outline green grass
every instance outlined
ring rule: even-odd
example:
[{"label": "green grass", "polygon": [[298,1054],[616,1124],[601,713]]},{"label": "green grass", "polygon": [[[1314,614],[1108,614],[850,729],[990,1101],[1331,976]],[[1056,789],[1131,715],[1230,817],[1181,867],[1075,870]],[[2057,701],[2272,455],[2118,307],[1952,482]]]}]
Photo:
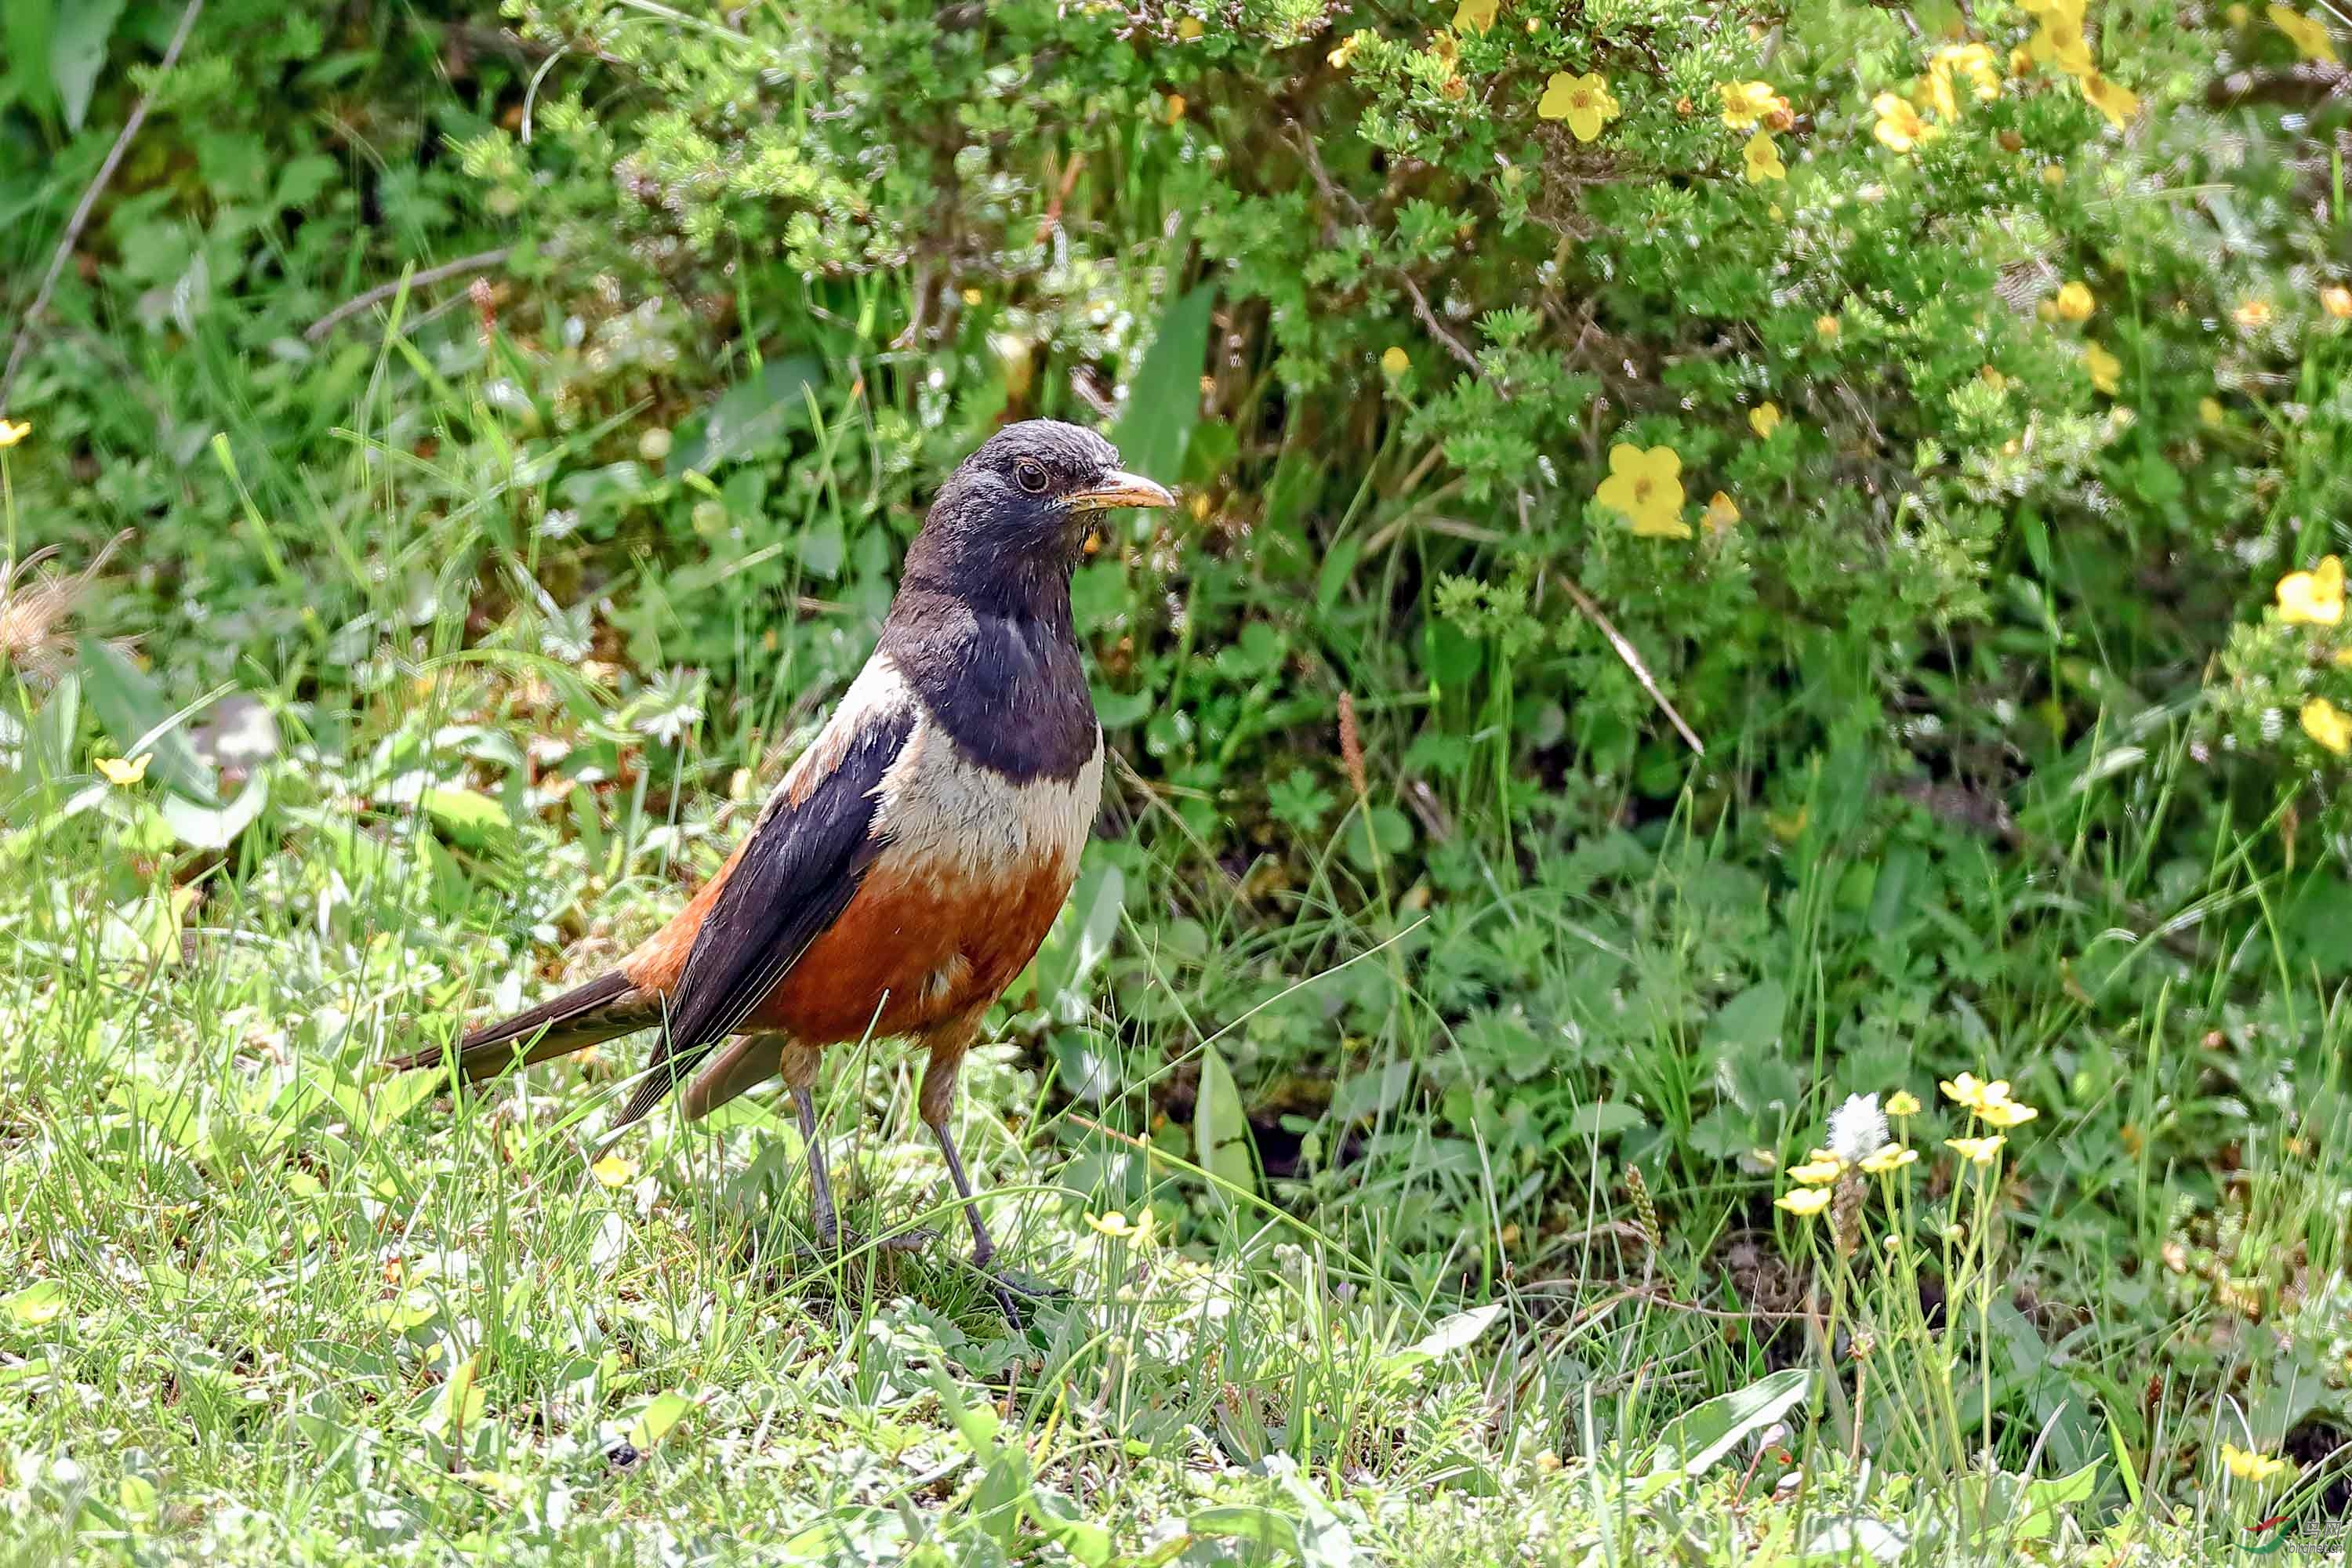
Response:
[{"label": "green grass", "polygon": [[[664,289],[633,274],[609,288],[609,159],[563,172],[546,212],[500,213],[451,149],[484,135],[522,96],[534,59],[457,53],[444,19],[346,7],[330,43],[238,21],[258,0],[222,0],[72,268],[20,393],[26,443],[0,453],[0,1562],[1964,1563],[2229,1561],[2250,1521],[2340,1510],[2352,1427],[2341,802],[2242,741],[2315,660],[2303,629],[2243,622],[2250,675],[2194,668],[2266,533],[2231,532],[2256,500],[2320,544],[2340,408],[2247,415],[2195,458],[2170,435],[2095,470],[2156,512],[2178,501],[2204,532],[2164,534],[2133,508],[1990,516],[1968,606],[1937,639],[1858,650],[1819,624],[1844,600],[1767,555],[1697,557],[1678,600],[1648,580],[1664,558],[1578,531],[1581,480],[1486,509],[1447,456],[1443,349],[1415,339],[1414,383],[1286,386],[1256,311],[1296,279],[1265,212],[1217,242],[1240,247],[1213,300],[1175,173],[1209,124],[1242,124],[1198,49],[1192,131],[1114,108],[1029,159],[1018,131],[974,170],[976,234],[1007,240],[936,342],[939,279],[918,264],[808,277],[776,258],[724,269],[737,298],[639,311]],[[872,644],[900,549],[946,466],[1008,409],[1097,418],[1076,384],[1110,373],[1139,464],[1204,503],[1166,531],[1114,527],[1076,588],[1118,763],[1071,907],[967,1068],[959,1136],[1011,1267],[1051,1288],[1009,1325],[963,1262],[960,1218],[895,1044],[842,1049],[826,1064],[823,1128],[845,1219],[924,1245],[820,1259],[810,1249],[798,1135],[772,1099],[690,1128],[664,1114],[604,1150],[627,1043],[465,1092],[376,1064],[593,972],[651,931],[719,862]],[[12,277],[42,264],[111,130],[142,86],[105,85],[72,138],[1,75],[0,126],[35,126],[43,161],[0,150]],[[1849,1096],[1925,1102],[1895,1133],[1922,1156],[1891,1175],[1842,1181],[1830,1213],[1775,1206]],[[722,34],[677,70],[625,79],[582,53],[595,118],[541,142],[578,147],[705,88],[755,92]],[[1551,574],[1581,574],[1694,713],[1712,709],[1698,760],[1581,620],[1531,635]],[[483,312],[457,285],[391,301],[307,347],[303,330],[401,268],[530,239]],[[1963,1167],[1943,1142],[1983,1129],[1940,1095],[1938,1079],[2003,1076],[2040,1115]],[[2168,209],[2099,198],[2115,243],[2197,250]],[[1751,519],[1758,543],[1856,557],[1834,530]],[[1885,388],[1851,405],[1874,438],[1934,415]],[[1069,196],[1076,262],[1053,264],[1033,205]],[[2119,595],[2130,567],[2223,561],[2204,578]],[[1967,333],[1937,350],[1994,436]],[[659,8],[620,6],[619,39],[699,49],[656,27]],[[1857,491],[1812,469],[1774,471],[1795,504]],[[1606,430],[1528,426],[1570,468]],[[2231,1474],[2224,1446],[2294,1461],[2267,1481]],[[2045,426],[2073,488],[2090,426]],[[2276,419],[2292,482],[2264,468],[2252,422]],[[1399,165],[1335,140],[1368,193]],[[788,73],[789,124],[808,133],[821,94]],[[1633,349],[1698,367],[1667,325]],[[1561,345],[1530,339],[1512,376],[1536,377]]]},{"label": "green grass", "polygon": [[[2252,1500],[2214,1479],[2213,1451],[2321,1408],[2344,1181],[2280,1131],[2331,1143],[2332,1069],[2296,1123],[2257,1078],[2233,1100],[2176,1026],[2262,984],[2246,1050],[2340,1064],[2345,1013],[2291,972],[2261,922],[2177,955],[2122,925],[2145,891],[2129,837],[2079,837],[2051,865],[1963,851],[1922,820],[1868,857],[1822,837],[1833,790],[1817,779],[1774,890],[1696,831],[1591,841],[1523,886],[1473,864],[1443,900],[1397,900],[1339,814],[1284,921],[1251,910],[1153,811],[1101,858],[971,1071],[962,1134],[1012,1264],[1055,1290],[1016,1331],[971,1275],[898,1051],[861,1047],[827,1064],[824,1127],[851,1223],[873,1237],[926,1224],[949,1239],[824,1263],[807,1253],[796,1137],[770,1104],[688,1129],[661,1119],[592,1165],[619,1050],[455,1096],[429,1074],[386,1081],[373,1063],[542,987],[644,935],[718,859],[814,706],[778,697],[734,727],[612,690],[516,638],[469,637],[459,584],[514,558],[487,507],[419,508],[464,478],[352,437],[343,478],[418,536],[338,549],[331,512],[247,513],[289,558],[346,563],[335,593],[396,613],[376,558],[420,563],[436,605],[335,679],[302,658],[239,682],[275,737],[261,813],[221,854],[175,842],[163,785],[203,786],[221,747],[124,659],[85,650],[74,676],[26,687],[0,915],[0,1247],[16,1287],[0,1302],[0,1502],[16,1559],[651,1561],[665,1557],[1055,1561],[1974,1561],[2031,1537],[2056,1558],[2103,1563],[2133,1542],[2164,1561],[2228,1539]],[[2003,1026],[1979,1059],[2051,1108],[2017,1134],[2025,1186],[1930,1192],[1941,1113],[1921,1124],[1916,1209],[1958,1204],[1969,1235],[1948,1249],[1923,1221],[1904,1266],[1880,1271],[1875,1198],[1853,1260],[1833,1263],[1825,1228],[1760,1206],[1780,1184],[1693,1110],[1726,1073],[1787,1161],[1817,1141],[1830,1103],[1752,1047],[1798,1041],[1828,1083],[1934,1093],[1902,1031],[1829,1039],[1854,987],[1889,1000],[1921,953],[2004,951],[1981,995]],[[1207,1053],[1242,1064],[1269,1159],[1296,1134],[1288,1173],[1209,1178],[1199,1076]],[[2189,1244],[2291,1326],[2284,1351],[2217,1322],[2157,1261]],[[2151,1163],[2186,1120],[2233,1119],[2240,1170],[2211,1190]],[[1959,867],[1938,919],[1885,930],[1877,878],[1928,865],[1904,835]],[[1511,1015],[1591,994],[1592,1033],[1515,1068]],[[1370,1019],[1336,1087],[1279,1081],[1296,1034]],[[2221,853],[2163,910],[2265,909],[2276,891]],[[2072,969],[2105,948],[2103,992],[2154,965],[2158,1009],[2115,1029]],[[1739,1413],[1708,1402],[1758,1389],[1793,1399],[1767,1440],[1706,1443]],[[2127,822],[2172,771],[2100,784],[2074,811]],[[130,788],[91,772],[135,741],[157,759]],[[1859,1323],[1874,1343],[1826,1382],[1819,1354]],[[610,759],[594,785],[543,786],[581,754]],[[451,386],[423,417],[448,428],[481,407]],[[1108,1236],[1089,1220],[1118,1210],[1151,1236]],[[1954,1295],[1923,1309],[1916,1257]],[[1514,1005],[1464,1009],[1465,976]]]}]

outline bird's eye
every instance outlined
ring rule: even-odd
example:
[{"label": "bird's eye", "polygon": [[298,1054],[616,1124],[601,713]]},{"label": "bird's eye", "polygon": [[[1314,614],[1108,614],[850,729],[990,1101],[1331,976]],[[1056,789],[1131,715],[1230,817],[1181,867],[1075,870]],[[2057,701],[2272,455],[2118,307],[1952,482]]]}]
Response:
[{"label": "bird's eye", "polygon": [[1047,487],[1047,475],[1042,464],[1033,459],[1023,459],[1015,466],[1014,476],[1019,486],[1024,491],[1034,495],[1044,493]]}]

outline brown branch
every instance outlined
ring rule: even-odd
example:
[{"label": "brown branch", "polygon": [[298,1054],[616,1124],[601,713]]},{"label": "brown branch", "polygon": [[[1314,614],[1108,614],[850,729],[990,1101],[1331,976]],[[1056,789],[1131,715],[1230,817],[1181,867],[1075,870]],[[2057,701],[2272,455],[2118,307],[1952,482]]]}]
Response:
[{"label": "brown branch", "polygon": [[344,321],[406,289],[415,290],[471,273],[492,269],[503,264],[511,256],[512,247],[502,247],[430,268],[374,287],[336,307],[304,331],[305,341],[319,342]]},{"label": "brown branch", "polygon": [[54,250],[46,273],[31,304],[23,318],[4,372],[0,370],[0,410],[5,410],[37,321],[47,307],[63,268],[93,211],[97,200],[110,182],[152,107],[155,87],[173,69],[202,9],[205,0],[188,0],[149,89],[141,96],[89,185],[85,190]]}]

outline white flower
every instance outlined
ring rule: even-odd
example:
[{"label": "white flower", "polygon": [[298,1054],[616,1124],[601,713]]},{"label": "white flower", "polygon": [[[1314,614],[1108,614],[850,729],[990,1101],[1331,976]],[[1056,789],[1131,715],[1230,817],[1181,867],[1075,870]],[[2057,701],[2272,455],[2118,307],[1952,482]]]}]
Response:
[{"label": "white flower", "polygon": [[1826,1145],[1833,1155],[1849,1164],[1856,1164],[1888,1142],[1888,1126],[1877,1095],[1853,1095],[1830,1116]]}]

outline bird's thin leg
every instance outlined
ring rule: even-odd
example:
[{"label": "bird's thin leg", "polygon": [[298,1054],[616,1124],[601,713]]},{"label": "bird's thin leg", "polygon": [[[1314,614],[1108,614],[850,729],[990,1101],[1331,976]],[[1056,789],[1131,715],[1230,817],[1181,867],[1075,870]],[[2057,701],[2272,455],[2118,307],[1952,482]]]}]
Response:
[{"label": "bird's thin leg", "polygon": [[974,1247],[971,1260],[976,1268],[985,1268],[996,1251],[981,1215],[972,1189],[949,1125],[962,1057],[970,1040],[967,1037],[934,1041],[919,1095],[919,1112],[940,1148],[953,1186],[973,1236]]},{"label": "bird's thin leg", "polygon": [[820,1138],[817,1132],[812,1086],[798,1083],[791,1089],[799,1130],[803,1138],[812,1192],[812,1216],[821,1248],[828,1253],[837,1250],[839,1237],[838,1223]]}]

